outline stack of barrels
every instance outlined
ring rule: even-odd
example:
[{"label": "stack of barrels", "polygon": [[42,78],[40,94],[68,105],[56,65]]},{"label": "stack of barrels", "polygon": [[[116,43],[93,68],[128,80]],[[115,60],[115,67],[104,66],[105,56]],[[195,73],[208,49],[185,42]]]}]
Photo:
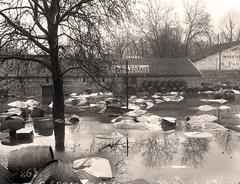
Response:
[{"label": "stack of barrels", "polygon": [[187,85],[186,81],[180,80],[169,80],[165,81],[159,80],[144,80],[142,83],[142,87],[143,87],[145,91],[152,91],[166,93],[166,92],[177,91],[182,92],[180,91],[185,91],[186,87],[187,89]]},{"label": "stack of barrels", "polygon": [[54,160],[54,156],[52,148],[48,146],[28,146],[30,147],[25,147],[17,150],[11,151],[8,158],[8,167],[6,168],[0,165],[0,184],[26,183],[31,182],[31,184],[37,184],[42,183],[46,184],[67,183],[81,184],[80,179],[74,173],[70,165],[64,163],[57,160]]}]

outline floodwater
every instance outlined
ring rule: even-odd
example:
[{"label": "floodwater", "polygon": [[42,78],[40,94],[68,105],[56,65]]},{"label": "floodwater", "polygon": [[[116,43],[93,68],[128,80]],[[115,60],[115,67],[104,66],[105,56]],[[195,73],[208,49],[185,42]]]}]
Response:
[{"label": "floodwater", "polygon": [[[183,121],[187,116],[194,115],[209,114],[219,118],[215,122],[227,128],[222,129],[206,128],[214,136],[210,138],[187,138],[184,134],[185,130],[177,127],[176,130],[165,131],[161,130],[131,130],[115,129],[110,121],[111,117],[104,117],[95,113],[85,113],[81,112],[77,114],[82,118],[80,123],[76,125],[67,125],[65,142],[66,146],[66,153],[57,155],[63,159],[72,159],[76,157],[83,157],[87,155],[95,155],[104,157],[110,159],[116,181],[128,181],[133,179],[142,178],[150,183],[157,184],[163,184],[167,183],[172,184],[176,183],[197,184],[238,184],[240,181],[240,134],[237,132],[240,131],[240,119],[237,115],[240,111],[240,98],[238,97],[233,101],[223,104],[232,108],[224,110],[217,109],[206,112],[195,108],[201,105],[210,105],[217,108],[219,105],[212,103],[204,103],[199,100],[203,98],[211,98],[211,96],[196,96],[186,96],[182,102],[176,103],[163,103],[155,106],[149,110],[152,114],[162,116],[175,117],[179,120]],[[0,137],[2,144],[0,144],[0,156],[2,164],[6,164],[6,159],[9,151],[23,147],[33,145],[49,145],[54,147],[54,137],[52,128],[42,127],[34,121],[26,124],[26,127],[34,129],[34,139],[31,141],[22,142],[18,145],[7,145],[4,142],[6,134],[2,133]],[[123,138],[119,143],[111,147],[107,145],[110,143],[99,139],[94,139],[94,135],[98,133],[105,133],[114,131],[116,130],[128,137],[128,146],[126,144],[127,138]]]}]

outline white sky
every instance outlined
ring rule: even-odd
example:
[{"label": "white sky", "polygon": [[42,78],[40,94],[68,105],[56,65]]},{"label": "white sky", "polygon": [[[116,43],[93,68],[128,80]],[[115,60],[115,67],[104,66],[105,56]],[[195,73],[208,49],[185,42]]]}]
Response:
[{"label": "white sky", "polygon": [[[212,21],[213,24],[216,30],[219,30],[219,28],[221,25],[221,21],[223,18],[227,13],[228,12],[233,10],[236,11],[240,12],[240,0],[205,0],[206,4],[205,2],[207,12],[211,15]],[[175,7],[178,12],[181,12],[183,7],[183,1],[181,0],[163,0],[169,3],[174,4]],[[240,17],[239,18],[240,20]]]},{"label": "white sky", "polygon": [[[211,15],[212,20],[212,24],[213,24],[216,31],[218,31],[220,26],[221,26],[221,21],[226,13],[232,10],[234,10],[240,12],[240,0],[202,0],[205,1],[205,4],[207,12]],[[183,14],[183,0],[154,0],[157,1],[164,1],[165,3],[174,5],[175,8],[177,12],[180,16],[180,19]],[[137,0],[140,2],[147,3],[148,0]],[[195,0],[189,0],[189,2],[193,1]],[[239,14],[240,16],[240,13]],[[239,18],[240,20],[240,17]]]}]

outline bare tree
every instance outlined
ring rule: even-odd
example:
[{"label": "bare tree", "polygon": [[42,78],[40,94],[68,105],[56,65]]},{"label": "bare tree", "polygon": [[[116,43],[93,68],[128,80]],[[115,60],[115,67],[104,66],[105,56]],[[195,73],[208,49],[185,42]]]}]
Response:
[{"label": "bare tree", "polygon": [[[54,89],[53,100],[53,109],[52,113],[54,122],[55,142],[55,146],[57,150],[64,150],[65,123],[64,122],[64,101],[63,80],[63,76],[69,69],[60,58],[60,48],[64,48],[64,44],[71,36],[71,40],[76,38],[75,32],[76,28],[80,28],[82,35],[85,35],[85,41],[91,40],[93,35],[91,30],[99,29],[99,32],[113,23],[118,23],[123,18],[123,14],[128,12],[129,1],[125,0],[111,0],[107,1],[103,0],[70,0],[66,1],[62,0],[0,0],[0,17],[1,39],[0,37],[1,48],[10,44],[17,46],[18,50],[17,54],[2,54],[0,58],[3,61],[14,59],[24,62],[34,62],[40,64],[49,70],[52,76]],[[29,55],[31,53],[48,56],[42,58]],[[85,43],[82,39],[80,43]],[[22,51],[27,51],[27,55]],[[87,61],[91,60],[90,56]],[[87,49],[81,51],[85,52]],[[86,59],[84,56],[82,60]],[[73,70],[72,66],[69,67]]]},{"label": "bare tree", "polygon": [[135,23],[136,23],[138,28],[141,30],[144,40],[147,40],[148,44],[145,45],[150,47],[152,57],[176,57],[181,56],[182,51],[181,50],[182,46],[181,42],[182,38],[182,29],[177,20],[177,17],[174,11],[173,7],[166,5],[161,1],[148,1],[145,8],[138,11],[141,12],[142,16],[140,16],[140,13],[136,13]]},{"label": "bare tree", "polygon": [[211,28],[210,23],[210,15],[205,11],[205,7],[204,6],[203,1],[198,0],[190,1],[189,0],[185,0],[184,2],[185,12],[185,20],[186,30],[184,43],[185,47],[184,52],[185,52],[185,56],[187,56],[190,54],[189,51],[189,47],[193,41],[203,36],[205,36],[209,37],[209,32]]},{"label": "bare tree", "polygon": [[223,23],[221,27],[221,31],[220,35],[221,37],[220,41],[223,42],[228,42],[239,41],[240,39],[240,24],[239,17],[240,13],[235,11],[229,11],[224,17],[222,21]]}]

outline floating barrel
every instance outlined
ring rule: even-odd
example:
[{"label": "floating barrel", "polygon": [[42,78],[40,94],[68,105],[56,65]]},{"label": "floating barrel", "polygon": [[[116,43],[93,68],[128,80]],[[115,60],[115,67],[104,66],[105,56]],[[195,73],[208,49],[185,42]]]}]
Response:
[{"label": "floating barrel", "polygon": [[44,109],[37,107],[33,107],[33,109],[30,115],[32,117],[43,117],[44,115]]},{"label": "floating barrel", "polygon": [[0,183],[3,184],[9,184],[13,183],[11,174],[6,168],[1,165],[0,166]]},{"label": "floating barrel", "polygon": [[15,131],[25,127],[25,124],[23,119],[19,117],[15,116],[10,117],[4,118],[6,119],[2,121],[0,125],[0,130],[4,130],[9,129]]},{"label": "floating barrel", "polygon": [[186,88],[185,91],[187,93],[194,93],[194,89],[190,87],[188,88]]},{"label": "floating barrel", "polygon": [[157,80],[156,79],[154,86],[155,84],[155,87],[159,89],[160,87],[161,89],[161,82]]},{"label": "floating barrel", "polygon": [[16,140],[19,144],[24,143],[32,143],[34,138],[34,135],[33,130],[27,130],[26,132],[22,131],[21,130],[25,130],[23,129],[20,130],[20,133],[18,130],[16,133]]},{"label": "floating barrel", "polygon": [[198,93],[199,91],[198,87],[194,87],[196,88],[193,88],[193,93]]},{"label": "floating barrel", "polygon": [[80,99],[74,99],[71,101],[73,106],[75,106],[79,104],[80,103]]},{"label": "floating barrel", "polygon": [[181,81],[175,81],[175,84],[177,88],[180,88],[182,84],[181,85]]},{"label": "floating barrel", "polygon": [[234,85],[233,88],[235,90],[240,90],[240,87],[236,85]]},{"label": "floating barrel", "polygon": [[215,99],[222,99],[224,95],[224,93],[222,92],[216,92],[214,96],[215,96]]},{"label": "floating barrel", "polygon": [[31,184],[38,184],[42,183],[47,184],[82,184],[80,180],[74,172],[71,166],[59,161],[55,160],[54,160],[49,163],[42,169],[38,172],[36,176],[32,179]]},{"label": "floating barrel", "polygon": [[174,81],[168,81],[168,86],[171,88],[173,88],[175,84],[174,85]]},{"label": "floating barrel", "polygon": [[78,116],[74,114],[70,116],[69,121],[71,124],[76,124],[80,122],[81,120],[82,119]]},{"label": "floating barrel", "polygon": [[223,98],[227,100],[234,100],[235,98],[235,94],[233,93],[232,93],[229,92],[225,93]]},{"label": "floating barrel", "polygon": [[0,89],[0,97],[8,97],[8,89]]},{"label": "floating barrel", "polygon": [[162,85],[163,87],[167,87],[167,83],[168,85],[167,81],[162,81]]},{"label": "floating barrel", "polygon": [[153,87],[154,85],[154,81],[150,80],[149,82],[148,80],[148,87]]},{"label": "floating barrel", "polygon": [[3,120],[4,121],[10,116],[8,115],[0,115],[0,124]]},{"label": "floating barrel", "polygon": [[8,170],[13,174],[14,180],[14,181],[21,182],[30,182],[36,172],[42,168],[47,164],[54,159],[53,149],[49,146],[30,146],[28,147],[27,147],[12,151],[9,153],[8,162]]},{"label": "floating barrel", "polygon": [[166,87],[161,87],[160,90],[160,92],[164,93],[168,92],[167,91]]},{"label": "floating barrel", "polygon": [[166,117],[162,119],[162,121],[161,125],[163,130],[166,131],[172,130],[176,129],[176,119],[174,118],[168,117]]},{"label": "floating barrel", "polygon": [[40,118],[36,119],[34,117],[34,121],[33,123],[36,134],[37,132],[40,135],[47,136],[51,136],[53,133],[54,126],[53,124],[53,120],[50,118],[42,118],[38,119]]},{"label": "floating barrel", "polygon": [[185,81],[181,81],[181,86],[186,87],[187,86],[187,82]]},{"label": "floating barrel", "polygon": [[175,87],[173,87],[172,90],[174,92],[178,91],[179,90]]},{"label": "floating barrel", "polygon": [[147,87],[148,89],[148,81],[144,80],[142,83],[142,87],[146,89]]},{"label": "floating barrel", "polygon": [[181,86],[183,87],[179,87],[178,90],[180,92],[181,92],[185,91],[185,87]]},{"label": "floating barrel", "polygon": [[129,95],[135,95],[137,92],[136,87],[132,85],[130,87],[129,85],[128,91]]}]

